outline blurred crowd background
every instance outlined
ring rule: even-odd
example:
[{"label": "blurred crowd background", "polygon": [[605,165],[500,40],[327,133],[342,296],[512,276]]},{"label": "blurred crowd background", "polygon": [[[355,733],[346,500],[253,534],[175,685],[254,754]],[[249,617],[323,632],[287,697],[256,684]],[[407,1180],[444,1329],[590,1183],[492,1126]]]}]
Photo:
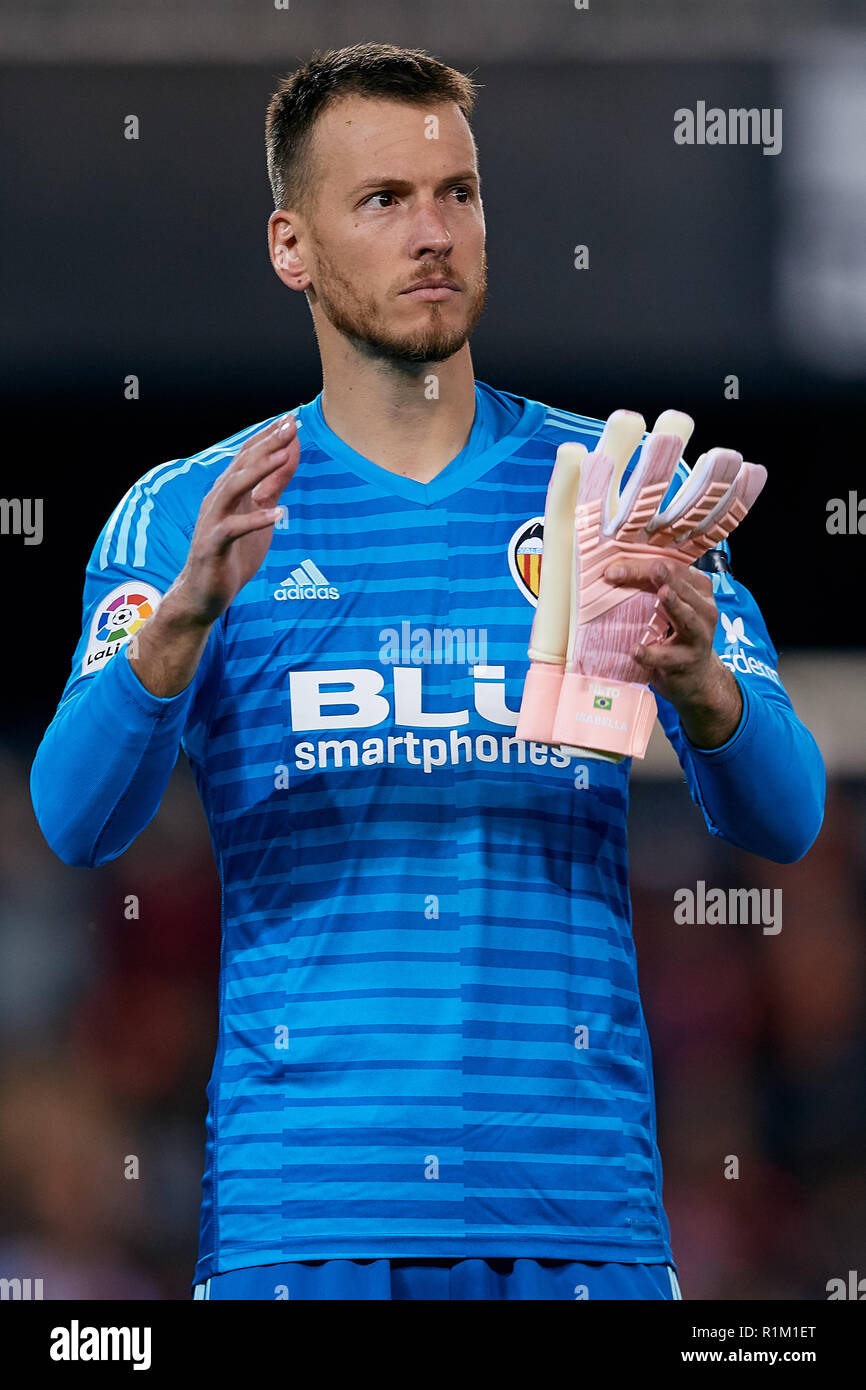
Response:
[{"label": "blurred crowd background", "polygon": [[[673,404],[696,417],[695,453],[721,442],[768,466],[771,482],[734,548],[734,571],[758,597],[781,657],[782,676],[824,750],[830,781],[826,824],[814,848],[798,865],[774,866],[709,837],[674,763],[657,748],[632,782],[632,893],[641,987],[654,1054],[666,1204],[685,1298],[825,1299],[828,1279],[866,1276],[866,913],[866,765],[861,536],[827,534],[826,502],[862,487],[862,399],[866,365],[865,171],[862,13],[844,0],[663,0],[576,9],[557,0],[442,0],[431,14],[382,0],[275,11],[251,4],[35,2],[25,8],[0,0],[4,295],[0,371],[5,440],[4,496],[44,497],[43,544],[0,535],[0,573],[6,595],[0,805],[0,1278],[32,1273],[51,1297],[186,1299],[196,1252],[207,1082],[216,1041],[219,890],[202,810],[182,759],[156,820],[120,860],[94,871],[65,868],[44,845],[29,804],[28,767],[60,694],[79,629],[83,566],[102,524],[130,483],[154,464],[187,454],[315,395],[320,385],[308,311],[275,280],[264,251],[269,202],[262,137],[265,103],[280,77],[315,49],[371,39],[423,46],[482,81],[476,122],[488,226],[491,295],[472,347],[478,378],[598,418],[625,404],[648,417]],[[783,109],[783,149],[676,147],[672,112],[697,103]],[[673,892],[700,879],[713,886],[782,888],[783,929],[676,924]],[[575,245],[590,246],[590,271],[573,269]],[[141,139],[123,140],[123,121],[138,114]],[[140,400],[123,399],[128,373],[140,378]],[[725,1177],[726,1155],[739,1159],[739,1178]],[[730,373],[739,377],[739,398],[724,395]]]}]

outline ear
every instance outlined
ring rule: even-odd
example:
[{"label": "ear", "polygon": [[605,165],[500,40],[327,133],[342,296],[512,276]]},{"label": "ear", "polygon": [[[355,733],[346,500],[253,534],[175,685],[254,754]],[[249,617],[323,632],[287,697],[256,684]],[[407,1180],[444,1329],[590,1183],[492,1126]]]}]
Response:
[{"label": "ear", "polygon": [[281,281],[289,288],[303,292],[310,288],[312,282],[303,259],[295,232],[296,220],[291,213],[285,210],[277,210],[269,217],[268,228],[268,241],[271,264]]}]

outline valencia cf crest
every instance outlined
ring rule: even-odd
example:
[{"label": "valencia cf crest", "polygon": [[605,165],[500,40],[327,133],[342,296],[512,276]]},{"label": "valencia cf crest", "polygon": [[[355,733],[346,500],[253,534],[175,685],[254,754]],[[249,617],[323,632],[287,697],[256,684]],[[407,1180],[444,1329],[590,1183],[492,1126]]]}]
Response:
[{"label": "valencia cf crest", "polygon": [[534,518],[521,524],[511,538],[508,548],[508,561],[512,576],[521,592],[533,606],[537,605],[543,547],[544,516]]}]

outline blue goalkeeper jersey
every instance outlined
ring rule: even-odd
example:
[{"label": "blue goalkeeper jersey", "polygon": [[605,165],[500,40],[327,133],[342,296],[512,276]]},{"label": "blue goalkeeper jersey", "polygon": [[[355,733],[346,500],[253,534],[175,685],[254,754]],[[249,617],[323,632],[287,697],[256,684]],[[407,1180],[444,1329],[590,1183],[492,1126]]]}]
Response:
[{"label": "blue goalkeeper jersey", "polygon": [[[658,1149],[650,1047],[638,987],[627,876],[626,828],[629,760],[613,765],[514,738],[542,558],[544,499],[558,446],[569,439],[594,447],[603,423],[477,384],[475,421],[468,446],[426,485],[388,471],[357,454],[326,427],[319,396],[296,410],[302,454],[264,563],[213,629],[193,684],[178,696],[160,700],[142,687],[123,650],[183,566],[202,498],[258,424],[196,455],[158,465],[130,488],[101,532],[87,569],[82,632],[68,684],[32,767],[33,804],[48,841],[69,863],[99,864],[120,854],[155,813],[182,741],[203,800],[222,884],[219,1033],[209,1095],[197,1281],[237,1268],[295,1260],[421,1256],[672,1262]],[[775,653],[755,601],[720,565],[715,584],[720,617],[716,646],[743,689],[743,717],[731,741],[710,753],[691,747],[666,701],[658,709],[710,831],[771,858],[799,858],[820,827],[824,766],[778,679]]]}]

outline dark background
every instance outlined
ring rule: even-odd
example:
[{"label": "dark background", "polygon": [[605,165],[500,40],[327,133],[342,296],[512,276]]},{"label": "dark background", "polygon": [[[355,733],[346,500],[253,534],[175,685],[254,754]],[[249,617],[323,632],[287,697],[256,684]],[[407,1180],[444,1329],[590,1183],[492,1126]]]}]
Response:
[{"label": "dark background", "polygon": [[[776,107],[781,99],[771,63],[631,63],[624,82],[607,64],[481,65],[476,128],[491,266],[487,308],[472,343],[477,377],[496,386],[602,419],[625,401],[651,421],[668,404],[688,410],[696,420],[690,458],[718,443],[735,447],[770,470],[755,522],[735,537],[736,572],[756,592],[778,648],[861,645],[863,629],[846,604],[826,600],[857,589],[862,559],[860,539],[826,534],[826,501],[861,485],[862,375],[820,372],[798,358],[773,314],[784,205],[779,186],[783,159],[752,147],[684,147],[674,144],[672,111],[695,102]],[[315,395],[320,388],[318,360],[307,303],[280,284],[268,262],[265,229],[271,206],[263,155],[263,107],[282,70],[271,67],[72,68],[16,67],[2,72],[3,263],[7,267],[0,358],[6,456],[4,495],[44,497],[44,545],[4,536],[0,551],[5,591],[24,585],[31,613],[51,612],[50,639],[31,644],[3,696],[8,718],[48,718],[78,632],[82,565],[103,523],[131,482],[156,463],[190,453]],[[139,141],[122,139],[122,118],[133,111],[142,121]],[[572,268],[576,244],[589,246],[590,270]],[[124,401],[124,379],[139,376],[140,400]],[[727,374],[739,376],[740,400],[724,399]]]}]

